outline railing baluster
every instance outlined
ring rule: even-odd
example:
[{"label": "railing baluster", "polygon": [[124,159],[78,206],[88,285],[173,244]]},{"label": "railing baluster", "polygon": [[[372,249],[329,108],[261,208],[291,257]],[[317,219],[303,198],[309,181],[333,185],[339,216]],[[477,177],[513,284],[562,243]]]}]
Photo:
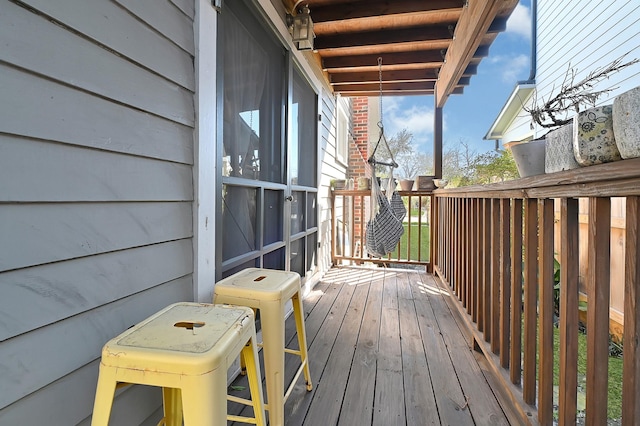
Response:
[{"label": "railing baluster", "polygon": [[538,229],[539,239],[538,250],[539,266],[539,302],[538,306],[539,312],[539,372],[538,395],[538,419],[541,425],[551,425],[553,420],[553,326],[554,300],[553,296],[554,278],[554,205],[553,199],[541,199],[539,203]]},{"label": "railing baluster", "polygon": [[525,232],[524,237],[525,241],[524,260],[525,275],[524,290],[524,333],[523,348],[524,346],[523,398],[524,402],[531,405],[535,405],[536,393],[536,345],[537,323],[537,199],[526,199],[525,206]]},{"label": "railing baluster", "polygon": [[478,264],[477,260],[479,251],[478,248],[478,216],[477,211],[478,199],[474,198],[470,200],[470,216],[471,220],[470,241],[470,289],[471,293],[470,298],[471,316],[473,322],[477,322],[477,308],[478,276]]},{"label": "railing baluster", "polygon": [[[418,214],[417,233],[417,242],[418,240],[417,249],[417,260],[422,260],[421,250],[422,244],[422,201],[423,197],[418,195],[418,206],[417,210]],[[408,243],[409,247],[412,245]]]},{"label": "railing baluster", "polygon": [[453,224],[452,237],[453,246],[452,255],[452,273],[453,285],[454,293],[459,297],[459,253],[460,242],[459,239],[459,199],[454,197],[453,202],[453,211],[452,226]]},{"label": "railing baluster", "polygon": [[463,255],[465,243],[464,238],[464,203],[462,198],[457,198],[458,206],[457,224],[458,230],[458,234],[457,238],[458,242],[457,258],[458,262],[458,295],[460,301],[464,302],[465,293],[464,268],[464,264]]},{"label": "railing baluster", "polygon": [[365,200],[365,196],[361,194],[360,199],[360,211],[359,215],[360,225],[360,240],[359,238],[360,243],[359,258],[364,260],[364,249],[366,222],[366,215]]},{"label": "railing baluster", "polygon": [[492,329],[491,314],[491,262],[492,258],[491,243],[491,199],[485,198],[484,200],[484,239],[483,243],[484,265],[484,272],[482,293],[483,303],[484,333],[485,341],[490,342]]},{"label": "railing baluster", "polygon": [[512,239],[511,250],[511,314],[510,379],[513,384],[521,384],[521,361],[522,339],[521,335],[522,329],[522,260],[523,226],[522,222],[523,214],[523,199],[514,199],[511,205],[511,235]]},{"label": "railing baluster", "polygon": [[476,235],[474,247],[475,253],[476,270],[475,291],[475,315],[474,319],[478,327],[478,331],[483,331],[484,325],[482,319],[482,278],[484,274],[483,258],[481,246],[483,246],[482,237],[484,231],[482,219],[482,198],[475,198],[476,209],[475,214]]},{"label": "railing baluster", "polygon": [[511,244],[510,232],[511,222],[510,199],[500,199],[501,224],[500,229],[500,333],[500,362],[502,367],[509,368],[510,328],[510,316],[511,274],[510,244]]},{"label": "railing baluster", "polygon": [[490,296],[491,340],[490,338],[492,352],[498,354],[500,346],[500,293],[499,289],[500,285],[500,231],[501,227],[500,208],[500,199],[491,199],[491,261]]},{"label": "railing baluster", "polygon": [[591,197],[589,201],[589,229],[588,252],[587,285],[588,306],[587,311],[587,370],[586,425],[599,425],[606,424],[607,416],[608,355],[609,319],[610,273],[610,239],[611,211],[609,198]]},{"label": "railing baluster", "polygon": [[455,209],[454,198],[449,198],[449,210],[450,214],[447,222],[449,225],[449,253],[447,257],[447,278],[449,278],[449,283],[453,289],[455,289],[456,283],[455,278],[453,274],[455,247],[455,236],[453,226],[455,222]]},{"label": "railing baluster", "polygon": [[465,297],[465,307],[468,314],[471,312],[471,270],[470,271],[471,265],[470,256],[472,248],[470,234],[471,222],[470,199],[463,199],[465,208],[464,215],[464,237],[465,241],[464,246],[464,257],[463,261],[464,269]]},{"label": "railing baluster", "polygon": [[627,197],[626,204],[625,290],[624,299],[624,334],[623,381],[622,426],[634,426],[640,424],[640,401],[638,397],[640,391],[640,282],[640,197]]},{"label": "railing baluster", "polygon": [[561,212],[560,259],[561,269],[560,282],[561,286],[560,293],[560,323],[559,327],[560,341],[560,370],[559,395],[559,425],[576,425],[577,390],[578,334],[578,315],[579,289],[578,285],[579,267],[579,239],[578,200],[574,198],[562,198],[561,203]]}]

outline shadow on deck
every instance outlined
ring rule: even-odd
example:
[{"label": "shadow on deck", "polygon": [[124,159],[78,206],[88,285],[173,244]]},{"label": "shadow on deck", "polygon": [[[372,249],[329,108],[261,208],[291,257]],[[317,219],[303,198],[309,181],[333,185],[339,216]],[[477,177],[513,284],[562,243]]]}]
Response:
[{"label": "shadow on deck", "polygon": [[[492,379],[491,373],[485,368],[483,355],[471,350],[469,336],[459,326],[446,300],[450,294],[432,275],[413,271],[367,268],[336,267],[330,270],[304,302],[311,372],[314,388],[310,393],[306,391],[303,378],[299,379],[285,406],[286,425],[386,425],[495,425],[510,424],[489,383]],[[299,358],[287,354],[286,363],[286,384],[290,381],[299,365]],[[286,322],[287,341],[292,348],[298,347],[292,315]],[[229,412],[237,414],[242,406],[230,403]],[[233,385],[245,387],[247,382],[240,376]],[[245,392],[229,391],[240,396]]]}]

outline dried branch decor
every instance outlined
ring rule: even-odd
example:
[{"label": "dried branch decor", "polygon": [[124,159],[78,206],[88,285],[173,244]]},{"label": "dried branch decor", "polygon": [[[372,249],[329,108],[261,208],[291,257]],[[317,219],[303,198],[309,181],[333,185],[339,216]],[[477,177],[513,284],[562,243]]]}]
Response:
[{"label": "dried branch decor", "polygon": [[595,106],[595,102],[603,95],[616,89],[616,87],[602,90],[594,91],[594,86],[603,80],[608,79],[610,75],[639,62],[638,58],[622,64],[624,55],[608,65],[591,72],[582,80],[575,82],[577,71],[569,65],[569,68],[562,83],[560,91],[541,105],[535,102],[532,108],[524,108],[536,123],[545,128],[555,128],[571,122],[572,118],[562,118],[572,111],[579,113],[582,107],[590,107]]}]

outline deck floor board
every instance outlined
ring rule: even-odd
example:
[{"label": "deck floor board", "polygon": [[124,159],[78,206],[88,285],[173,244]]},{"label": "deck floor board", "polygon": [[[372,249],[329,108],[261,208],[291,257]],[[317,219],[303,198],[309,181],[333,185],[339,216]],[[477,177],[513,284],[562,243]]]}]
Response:
[{"label": "deck floor board", "polygon": [[[419,272],[379,268],[340,267],[331,269],[304,301],[305,317],[313,390],[307,393],[303,377],[299,379],[285,405],[286,426],[345,425],[468,425],[509,424],[464,334],[450,310],[445,298],[449,296],[445,289],[439,287],[433,276]],[[285,376],[286,384],[292,379],[299,365],[297,357],[287,355]],[[297,348],[294,323],[292,315],[285,324],[288,347]],[[228,411],[251,416],[251,409],[230,403]],[[240,377],[232,384],[246,387],[246,378]]]}]

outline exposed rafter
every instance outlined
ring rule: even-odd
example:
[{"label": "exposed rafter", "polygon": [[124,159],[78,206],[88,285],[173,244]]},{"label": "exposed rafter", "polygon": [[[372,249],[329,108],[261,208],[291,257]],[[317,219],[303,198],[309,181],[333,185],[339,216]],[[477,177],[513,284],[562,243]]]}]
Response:
[{"label": "exposed rafter", "polygon": [[335,92],[348,96],[378,96],[380,88],[377,58],[382,57],[382,83],[383,95],[434,94],[437,83],[439,106],[450,94],[461,93],[476,72],[481,59],[488,55],[490,46],[499,31],[504,31],[508,17],[517,4],[516,0],[304,0],[282,0],[289,12],[297,2],[299,6],[308,5],[311,11],[316,37],[314,45],[315,52],[329,82]]}]

